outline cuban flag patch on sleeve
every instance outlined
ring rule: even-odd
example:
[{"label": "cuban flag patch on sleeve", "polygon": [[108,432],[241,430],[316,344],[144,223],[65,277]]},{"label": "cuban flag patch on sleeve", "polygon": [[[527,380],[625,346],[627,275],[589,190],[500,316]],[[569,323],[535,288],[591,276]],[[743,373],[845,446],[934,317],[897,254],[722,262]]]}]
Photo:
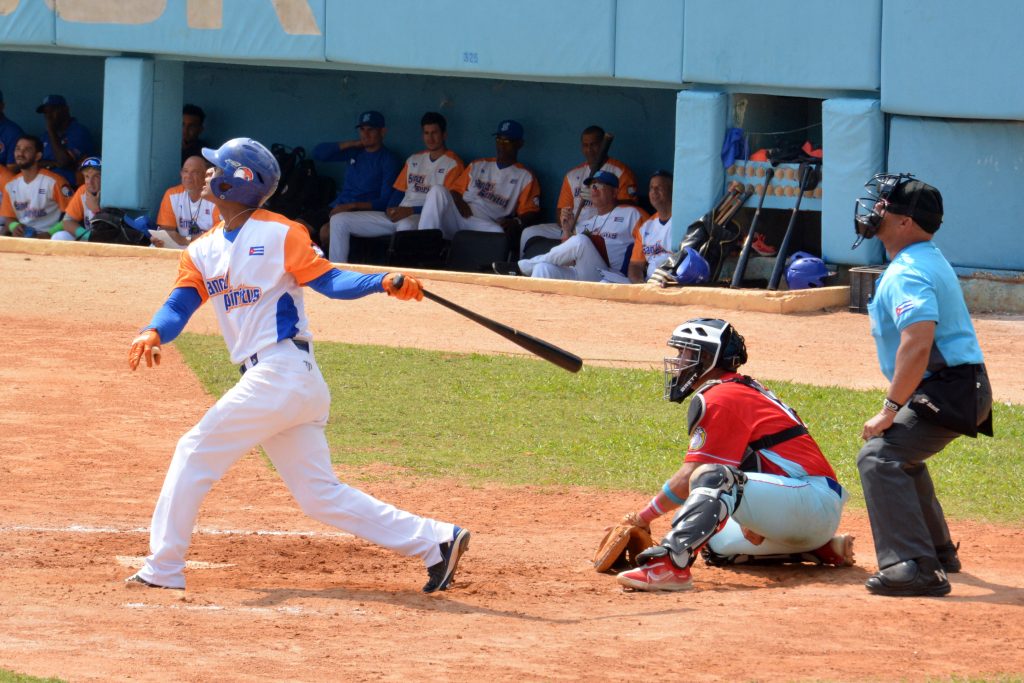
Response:
[{"label": "cuban flag patch on sleeve", "polygon": [[264,246],[252,246],[249,250],[249,256],[260,256],[264,255]]},{"label": "cuban flag patch on sleeve", "polygon": [[901,317],[904,314],[914,309],[917,304],[911,299],[907,299],[896,306],[894,311],[897,318]]}]

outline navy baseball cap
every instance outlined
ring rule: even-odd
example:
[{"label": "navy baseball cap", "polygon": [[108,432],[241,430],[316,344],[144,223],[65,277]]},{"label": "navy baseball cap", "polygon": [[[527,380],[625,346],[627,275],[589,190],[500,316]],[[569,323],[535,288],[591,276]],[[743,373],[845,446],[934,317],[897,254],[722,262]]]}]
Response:
[{"label": "navy baseball cap", "polygon": [[516,121],[512,120],[502,120],[497,129],[493,135],[497,137],[503,137],[512,140],[522,140],[524,137],[524,130],[522,125]]},{"label": "navy baseball cap", "polygon": [[589,186],[595,183],[600,183],[617,189],[619,186],[619,180],[618,176],[611,172],[607,171],[599,171],[591,176],[584,180],[584,185]]},{"label": "navy baseball cap", "polygon": [[914,219],[926,232],[933,234],[939,229],[943,218],[943,203],[941,194],[937,188],[916,179],[912,179],[897,186],[889,195],[887,211],[901,215],[907,215]]},{"label": "navy baseball cap", "polygon": [[359,116],[355,127],[358,128],[366,126],[376,128],[385,128],[385,118],[380,112],[372,110],[362,112]]},{"label": "navy baseball cap", "polygon": [[43,113],[45,108],[49,106],[67,106],[67,103],[65,99],[62,95],[52,94],[45,97],[43,101],[36,109],[36,113]]}]

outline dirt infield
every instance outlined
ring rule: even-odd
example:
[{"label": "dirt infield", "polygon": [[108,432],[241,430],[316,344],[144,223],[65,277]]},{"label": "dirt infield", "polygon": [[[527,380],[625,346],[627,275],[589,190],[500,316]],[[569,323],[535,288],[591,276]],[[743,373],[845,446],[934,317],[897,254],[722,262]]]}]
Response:
[{"label": "dirt infield", "polygon": [[[603,526],[643,500],[639,495],[577,488],[481,486],[422,479],[396,468],[338,469],[341,478],[402,507],[465,524],[475,533],[453,590],[429,597],[418,592],[426,576],[420,565],[313,522],[302,514],[277,476],[252,454],[242,459],[206,498],[190,555],[189,591],[128,590],[121,583],[148,550],[146,529],[174,443],[211,402],[171,345],[158,372],[127,373],[126,344],[161,302],[173,279],[174,263],[144,258],[80,258],[0,253],[4,283],[0,306],[0,400],[0,634],[0,668],[79,681],[138,680],[273,680],[620,679],[653,676],[698,680],[920,680],[953,676],[992,676],[1024,673],[1023,530],[953,521],[965,571],[952,577],[953,595],[943,599],[885,599],[868,596],[861,584],[875,565],[865,516],[848,512],[842,528],[857,535],[858,564],[851,568],[712,569],[697,562],[694,591],[669,595],[628,594],[589,568],[588,558]],[[444,282],[431,287],[442,295],[579,353],[587,363],[659,366],[667,331],[677,322],[702,313],[730,317],[755,350],[749,370],[760,377],[856,387],[881,387],[864,316],[846,313],[787,316],[608,302]],[[312,295],[306,300],[319,339],[489,353],[519,353],[515,346],[434,304],[403,304],[381,297],[337,303]],[[1024,319],[987,317],[976,321],[999,400],[1024,402]],[[189,329],[214,332],[213,315],[203,309]]]}]

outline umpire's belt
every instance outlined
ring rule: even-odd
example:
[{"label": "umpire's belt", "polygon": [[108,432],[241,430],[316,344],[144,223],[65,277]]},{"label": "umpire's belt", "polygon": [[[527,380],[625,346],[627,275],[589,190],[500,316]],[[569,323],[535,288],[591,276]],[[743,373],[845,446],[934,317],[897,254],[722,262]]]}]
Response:
[{"label": "umpire's belt", "polygon": [[[239,371],[241,375],[245,375],[246,370],[258,364],[260,359],[258,353],[255,353],[250,356],[248,360],[242,363],[239,367]],[[287,341],[289,341],[300,350],[308,353],[310,350],[310,346],[308,341],[291,338]]]}]

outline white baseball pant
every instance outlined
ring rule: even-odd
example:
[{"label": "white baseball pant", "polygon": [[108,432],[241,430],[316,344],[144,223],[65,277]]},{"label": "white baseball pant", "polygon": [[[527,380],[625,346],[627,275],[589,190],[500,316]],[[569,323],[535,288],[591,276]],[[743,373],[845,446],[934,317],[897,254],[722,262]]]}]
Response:
[{"label": "white baseball pant", "polygon": [[193,428],[180,439],[172,459],[152,519],[149,556],[139,574],[145,580],[164,587],[181,588],[185,586],[184,566],[192,532],[203,498],[234,462],[260,444],[303,510],[313,518],[406,556],[421,557],[427,567],[441,561],[439,544],[451,540],[454,525],[411,514],[340,482],[332,470],[328,445],[324,433],[330,405],[329,391],[311,353],[299,349],[287,339],[258,352],[258,363],[246,362],[247,371],[233,388],[226,392]]},{"label": "white baseball pant", "polygon": [[489,218],[472,215],[468,218],[461,215],[449,190],[442,185],[433,185],[427,193],[420,217],[419,229],[441,229],[445,239],[451,240],[456,232],[460,230],[474,230],[478,231],[502,233],[504,229],[497,223]]},{"label": "white baseball pant", "polygon": [[393,223],[384,212],[372,211],[352,211],[337,213],[330,217],[329,261],[339,263],[348,262],[351,236],[373,237],[386,236],[399,231],[418,229],[419,215],[415,214]]}]

